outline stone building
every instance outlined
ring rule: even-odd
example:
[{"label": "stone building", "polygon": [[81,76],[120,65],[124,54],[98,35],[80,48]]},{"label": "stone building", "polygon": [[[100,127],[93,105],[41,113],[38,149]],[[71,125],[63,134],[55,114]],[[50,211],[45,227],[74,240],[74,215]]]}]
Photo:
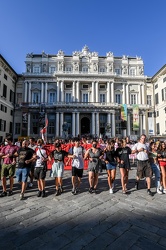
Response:
[{"label": "stone building", "polygon": [[2,142],[6,136],[6,135],[11,134],[13,133],[14,115],[14,96],[16,85],[17,78],[17,74],[1,54],[0,55],[0,142]]},{"label": "stone building", "polygon": [[[85,45],[81,51],[74,51],[71,55],[67,55],[61,50],[56,54],[51,55],[44,52],[40,54],[27,54],[25,62],[26,66],[25,72],[21,75],[19,75],[19,79],[17,83],[16,94],[15,127],[15,138],[22,136],[30,136],[39,137],[41,128],[44,126],[46,118],[48,120],[47,137],[49,141],[58,136],[63,137],[82,135],[102,136],[106,135],[110,137],[131,135],[136,136],[142,133],[149,134],[149,130],[154,130],[154,122],[153,128],[149,128],[148,120],[152,117],[154,112],[153,93],[153,85],[144,74],[144,65],[143,60],[139,57],[134,57],[126,56],[118,57],[114,56],[112,52],[108,52],[105,56],[99,56],[97,52],[92,52]],[[122,120],[122,108],[125,108],[126,119]],[[138,126],[134,128],[134,119],[137,120]],[[134,114],[136,106],[137,113]]]}]

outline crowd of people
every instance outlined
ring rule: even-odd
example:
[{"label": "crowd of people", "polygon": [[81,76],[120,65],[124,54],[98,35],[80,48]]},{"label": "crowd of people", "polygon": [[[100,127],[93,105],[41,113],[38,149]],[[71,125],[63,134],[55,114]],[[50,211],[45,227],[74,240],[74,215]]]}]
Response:
[{"label": "crowd of people", "polygon": [[[80,192],[81,179],[83,176],[83,172],[85,168],[85,161],[88,161],[88,168],[89,194],[97,193],[98,179],[100,173],[103,169],[107,170],[109,193],[114,194],[114,182],[116,178],[116,169],[119,167],[121,179],[122,193],[125,194],[129,191],[127,189],[131,162],[137,162],[137,171],[135,185],[137,191],[139,188],[139,181],[145,178],[147,187],[147,194],[151,196],[153,195],[151,191],[151,181],[153,174],[155,178],[156,193],[160,194],[166,194],[166,141],[147,141],[146,135],[142,134],[137,142],[131,142],[128,137],[123,139],[115,138],[105,140],[101,139],[79,138],[75,138],[67,142],[57,139],[54,141],[53,145],[47,144],[41,139],[37,139],[37,141],[33,138],[23,140],[20,144],[16,143],[13,143],[13,139],[11,136],[7,136],[3,144],[1,144],[0,156],[1,160],[1,181],[3,190],[0,197],[10,196],[13,195],[14,176],[16,175],[17,180],[21,185],[20,200],[23,200],[27,186],[28,181],[29,179],[29,187],[32,188],[34,180],[36,180],[38,188],[37,197],[45,197],[45,180],[48,167],[48,163],[51,164],[50,176],[55,179],[55,197],[63,193],[63,177],[65,164],[71,163],[71,191],[74,196]],[[7,177],[10,183],[8,193],[7,190]]]}]

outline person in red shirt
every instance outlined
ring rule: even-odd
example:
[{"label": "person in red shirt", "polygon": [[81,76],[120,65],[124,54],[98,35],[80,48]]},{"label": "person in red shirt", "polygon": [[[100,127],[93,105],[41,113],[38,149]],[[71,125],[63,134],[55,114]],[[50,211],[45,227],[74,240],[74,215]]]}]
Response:
[{"label": "person in red shirt", "polygon": [[7,136],[9,137],[6,137],[5,144],[6,144],[1,150],[1,157],[3,160],[3,162],[1,172],[2,183],[3,191],[0,195],[0,197],[2,197],[7,196],[6,181],[6,179],[9,175],[10,185],[10,189],[8,193],[8,196],[10,196],[13,194],[13,190],[12,192],[13,187],[15,170],[16,162],[16,157],[13,155],[17,152],[18,148],[16,145],[13,145],[13,139],[11,136]]}]

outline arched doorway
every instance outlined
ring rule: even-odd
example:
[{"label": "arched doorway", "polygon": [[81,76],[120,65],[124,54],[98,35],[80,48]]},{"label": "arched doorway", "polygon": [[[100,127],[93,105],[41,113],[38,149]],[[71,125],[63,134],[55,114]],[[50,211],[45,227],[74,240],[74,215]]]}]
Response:
[{"label": "arched doorway", "polygon": [[81,120],[81,134],[89,134],[90,132],[90,119],[86,117],[83,117]]}]

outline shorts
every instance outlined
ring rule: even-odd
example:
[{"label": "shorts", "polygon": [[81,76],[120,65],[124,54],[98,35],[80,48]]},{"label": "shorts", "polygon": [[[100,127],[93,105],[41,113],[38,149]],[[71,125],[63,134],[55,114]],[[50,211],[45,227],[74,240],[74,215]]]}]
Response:
[{"label": "shorts", "polygon": [[82,178],[83,174],[83,169],[79,169],[75,167],[72,167],[72,176],[79,176],[77,177]]},{"label": "shorts", "polygon": [[150,177],[151,179],[152,175],[152,170],[150,164],[148,160],[144,161],[139,161],[138,159],[137,168],[137,175],[140,179],[146,177]]},{"label": "shorts", "polygon": [[18,182],[22,182],[26,183],[27,181],[30,170],[30,168],[17,168],[16,173],[16,177]]},{"label": "shorts", "polygon": [[13,177],[15,173],[15,171],[16,165],[8,164],[2,164],[1,175],[1,177],[9,177],[7,176],[12,177]]},{"label": "shorts", "polygon": [[111,163],[107,163],[106,166],[107,171],[108,170],[112,170],[116,169],[116,163],[112,162]]},{"label": "shorts", "polygon": [[44,180],[46,176],[46,171],[45,167],[41,166],[42,167],[35,167],[34,172],[34,178],[37,180],[41,179]]},{"label": "shorts", "polygon": [[52,166],[52,170],[51,177],[63,177],[64,169],[64,163],[62,162],[54,162]]},{"label": "shorts", "polygon": [[33,173],[34,173],[34,171],[36,163],[31,163],[30,172]]}]

